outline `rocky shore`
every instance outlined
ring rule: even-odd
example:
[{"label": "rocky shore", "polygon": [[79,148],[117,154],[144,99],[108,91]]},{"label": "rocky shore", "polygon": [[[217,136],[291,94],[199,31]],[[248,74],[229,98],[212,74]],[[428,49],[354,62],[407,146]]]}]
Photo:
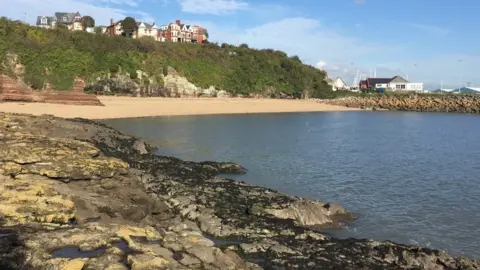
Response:
[{"label": "rocky shore", "polygon": [[330,238],[318,233],[317,228],[340,227],[355,217],[339,205],[290,196],[271,190],[219,177],[220,173],[247,173],[246,169],[234,163],[208,162],[195,163],[151,154],[154,148],[135,138],[123,134],[102,124],[82,119],[66,119],[44,116],[17,115],[0,113],[0,269],[214,269],[480,269],[480,262],[464,258],[455,258],[443,252],[420,247],[368,240],[341,240]]},{"label": "rocky shore", "polygon": [[446,95],[436,94],[413,94],[409,95],[406,94],[402,95],[388,95],[365,97],[348,97],[329,100],[320,100],[319,102],[332,105],[337,105],[349,107],[369,109],[379,109],[403,111],[434,112],[447,112],[470,113],[480,113],[480,95],[458,95],[450,94]]}]

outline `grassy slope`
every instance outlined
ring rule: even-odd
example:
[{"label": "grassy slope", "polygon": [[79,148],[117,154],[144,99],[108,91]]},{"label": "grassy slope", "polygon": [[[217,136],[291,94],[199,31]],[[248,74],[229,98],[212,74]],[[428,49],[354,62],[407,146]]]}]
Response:
[{"label": "grassy slope", "polygon": [[[155,77],[163,73],[166,66],[171,66],[198,86],[206,88],[212,85],[236,94],[263,93],[267,88],[291,94],[307,91],[314,97],[326,97],[332,95],[331,89],[325,82],[326,73],[307,65],[302,64],[298,57],[289,57],[283,52],[271,50],[254,50],[245,45],[235,47],[225,44],[209,44],[205,45],[189,44],[160,43],[149,39],[134,40],[123,37],[111,37],[79,32],[69,32],[63,29],[49,30],[32,27],[0,18],[0,60],[4,62],[9,52],[19,56],[19,60],[25,67],[24,80],[35,88],[41,88],[45,81],[53,83],[57,89],[67,89],[71,87],[75,75],[91,81],[98,77],[120,69],[127,72],[142,70]],[[0,72],[5,73],[10,71],[4,66]]]}]

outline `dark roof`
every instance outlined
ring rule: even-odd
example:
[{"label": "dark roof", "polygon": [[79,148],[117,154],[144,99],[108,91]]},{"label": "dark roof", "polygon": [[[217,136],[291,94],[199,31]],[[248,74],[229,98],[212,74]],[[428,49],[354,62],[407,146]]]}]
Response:
[{"label": "dark roof", "polygon": [[382,84],[386,84],[391,82],[393,78],[367,78],[368,81],[370,85]]},{"label": "dark roof", "polygon": [[[52,21],[53,22],[56,20],[55,17],[47,16],[37,16],[36,26],[37,25],[52,25]],[[46,18],[47,20],[46,24],[42,23],[42,18]]]},{"label": "dark roof", "polygon": [[147,29],[152,29],[155,25],[155,23],[151,24],[143,22],[137,22],[137,26],[141,26],[139,25],[143,23]]},{"label": "dark roof", "polygon": [[[57,12],[56,11],[55,16],[56,18],[58,23],[63,23],[70,24],[74,22],[76,16],[80,16],[80,15],[77,11],[77,13]],[[65,16],[67,19],[65,22],[63,19]]]},{"label": "dark roof", "polygon": [[397,82],[404,83],[408,83],[408,81],[402,77],[400,76],[395,76],[390,80],[393,81],[395,80]]}]

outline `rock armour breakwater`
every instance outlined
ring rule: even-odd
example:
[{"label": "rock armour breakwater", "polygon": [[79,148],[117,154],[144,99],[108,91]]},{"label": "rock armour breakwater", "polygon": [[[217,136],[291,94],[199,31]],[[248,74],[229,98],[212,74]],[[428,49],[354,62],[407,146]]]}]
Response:
[{"label": "rock armour breakwater", "polygon": [[413,94],[411,95],[389,95],[366,97],[348,97],[329,100],[321,100],[320,102],[327,104],[358,108],[364,108],[381,109],[403,111],[434,112],[447,112],[470,113],[480,113],[480,95],[455,95],[451,94],[445,95],[431,95]]},{"label": "rock armour breakwater", "polygon": [[337,205],[290,196],[271,190],[219,177],[219,173],[245,173],[246,169],[236,164],[215,162],[187,162],[175,158],[152,155],[154,148],[141,141],[98,123],[82,119],[69,120],[47,116],[38,117],[0,113],[0,269],[267,269],[480,269],[480,262],[463,258],[455,258],[443,252],[414,246],[399,245],[394,243],[352,239],[340,240],[329,238],[311,229],[311,227],[337,227],[353,218],[349,212]]}]

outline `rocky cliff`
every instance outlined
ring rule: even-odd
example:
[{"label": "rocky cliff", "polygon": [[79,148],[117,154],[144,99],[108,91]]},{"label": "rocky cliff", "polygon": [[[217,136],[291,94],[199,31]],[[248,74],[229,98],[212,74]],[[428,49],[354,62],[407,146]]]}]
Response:
[{"label": "rocky cliff", "polygon": [[0,102],[37,102],[76,105],[84,105],[99,106],[103,105],[96,96],[84,93],[85,83],[82,79],[78,78],[74,79],[71,89],[62,91],[57,91],[53,85],[47,82],[42,81],[42,87],[36,90],[24,82],[25,74],[25,67],[20,63],[17,55],[13,54],[8,54],[7,59],[4,63],[0,63],[4,67],[11,72],[0,72]]},{"label": "rocky cliff", "polygon": [[0,239],[0,269],[249,269],[480,269],[480,262],[462,258],[455,258],[443,252],[419,247],[366,240],[339,240],[327,237],[312,229],[320,227],[340,227],[354,217],[339,205],[290,196],[271,190],[219,177],[218,173],[246,173],[246,169],[234,163],[204,162],[187,162],[175,158],[153,155],[153,148],[141,141],[98,123],[81,119],[66,120],[49,116],[38,117],[0,113]]},{"label": "rocky cliff", "polygon": [[385,109],[388,110],[408,111],[431,112],[448,112],[471,113],[480,113],[480,95],[460,95],[450,94],[446,95],[438,94],[414,94],[406,95],[388,95],[365,97],[348,97],[329,100],[322,100],[319,102],[335,105],[360,108]]},{"label": "rocky cliff", "polygon": [[125,73],[109,74],[103,78],[99,78],[95,81],[89,84],[85,89],[87,93],[91,93],[103,95],[123,95],[145,97],[196,97],[228,97],[232,96],[227,91],[217,89],[213,86],[204,89],[195,85],[183,76],[179,75],[177,71],[172,67],[168,67],[166,75],[152,76],[141,70],[137,70],[134,76]]},{"label": "rocky cliff", "polygon": [[74,105],[80,105],[101,106],[103,105],[96,96],[87,94],[83,92],[85,83],[81,80],[75,80],[73,89],[69,91],[56,91],[47,86],[47,90],[36,91],[25,85],[20,78],[14,79],[5,75],[0,75],[0,102],[31,102],[50,103]]}]

